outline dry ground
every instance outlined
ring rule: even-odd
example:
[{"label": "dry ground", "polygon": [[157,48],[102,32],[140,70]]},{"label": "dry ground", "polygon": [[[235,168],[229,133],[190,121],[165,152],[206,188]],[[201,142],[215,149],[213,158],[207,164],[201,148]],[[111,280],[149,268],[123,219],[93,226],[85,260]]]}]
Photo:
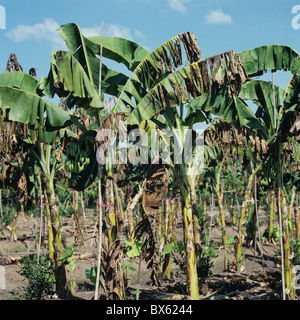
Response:
[{"label": "dry ground", "polygon": [[[210,237],[217,249],[218,257],[213,259],[214,265],[212,269],[213,274],[201,288],[201,296],[205,297],[217,291],[214,297],[238,300],[250,299],[255,300],[272,300],[281,299],[281,281],[280,268],[274,254],[278,248],[275,244],[269,244],[263,243],[261,252],[258,245],[256,252],[253,248],[245,248],[245,258],[246,266],[245,271],[239,273],[232,271],[224,273],[223,248],[218,249],[221,238],[221,229],[213,225]],[[22,299],[22,289],[26,284],[26,280],[17,273],[21,256],[37,253],[36,242],[33,232],[37,231],[36,227],[39,223],[38,219],[26,217],[19,217],[17,228],[18,241],[11,241],[9,230],[3,230],[0,234],[1,239],[0,246],[0,265],[5,266],[6,278],[6,290],[0,290],[0,300]],[[94,286],[85,276],[85,269],[97,264],[97,248],[93,237],[94,226],[93,219],[88,218],[85,238],[91,238],[85,241],[84,246],[75,248],[73,259],[77,267],[76,273],[77,293],[75,298],[89,300],[93,298]],[[181,299],[185,286],[185,275],[177,269],[175,280],[162,282],[160,287],[153,287],[150,283],[150,272],[142,262],[140,274],[140,299]],[[74,243],[74,227],[72,218],[62,218],[62,227],[67,244],[70,245]],[[136,293],[137,281],[137,271],[131,271],[131,283],[127,293],[134,298]],[[233,246],[228,246],[228,260],[233,261],[234,255]],[[237,228],[228,226],[228,236],[235,234]],[[266,221],[266,215],[261,212],[260,221]],[[138,270],[139,258],[134,263],[134,267]],[[265,227],[264,225],[260,227],[261,233]]]}]

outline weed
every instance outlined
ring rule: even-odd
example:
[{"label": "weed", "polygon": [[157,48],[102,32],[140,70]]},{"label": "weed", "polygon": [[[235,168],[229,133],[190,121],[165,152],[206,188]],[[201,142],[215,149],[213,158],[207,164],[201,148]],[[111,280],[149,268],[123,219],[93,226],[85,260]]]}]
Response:
[{"label": "weed", "polygon": [[55,281],[54,274],[54,270],[50,260],[48,256],[45,255],[39,258],[32,256],[25,256],[21,261],[20,270],[17,272],[28,280],[28,284],[25,290],[25,299],[30,300],[40,300],[44,298],[53,292],[53,288]]}]

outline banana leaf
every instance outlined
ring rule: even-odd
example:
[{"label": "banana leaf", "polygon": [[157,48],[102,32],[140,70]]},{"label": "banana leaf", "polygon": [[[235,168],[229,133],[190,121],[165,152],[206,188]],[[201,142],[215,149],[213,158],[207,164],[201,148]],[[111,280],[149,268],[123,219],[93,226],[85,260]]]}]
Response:
[{"label": "banana leaf", "polygon": [[60,50],[55,52],[54,52],[51,58],[51,69],[47,78],[40,82],[40,88],[46,96],[52,97],[56,94],[60,97],[66,97],[71,92],[73,97],[78,98],[77,104],[86,108],[92,107],[95,108],[104,108],[103,104],[94,85],[93,84],[82,66],[74,56],[67,52]]},{"label": "banana leaf", "polygon": [[30,136],[34,137],[34,131],[37,132],[39,141],[47,143],[54,142],[59,128],[66,127],[71,124],[70,115],[65,111],[56,105],[42,97],[42,93],[39,89],[38,81],[33,77],[28,74],[19,71],[17,72],[13,72],[0,74],[0,108],[3,110],[7,110],[7,120],[28,124],[28,131]]},{"label": "banana leaf", "polygon": [[29,92],[24,91],[17,88],[12,88],[4,85],[0,85],[0,108],[5,109],[9,109],[9,120],[19,122],[26,123],[35,126],[38,122],[41,123],[41,114],[43,121],[44,113],[46,112],[45,116],[47,120],[48,125],[55,128],[67,126],[70,122],[70,118],[69,114],[51,102]]},{"label": "banana leaf", "polygon": [[[243,85],[240,93],[239,98],[243,100],[251,100],[259,106],[258,110],[256,114],[259,118],[263,119],[265,125],[270,129],[274,130],[274,117],[273,94],[273,90],[272,83],[260,80],[251,80]],[[284,105],[284,100],[283,102],[285,91],[277,86],[274,86],[275,99],[276,103],[276,112],[279,113],[279,107]]]},{"label": "banana leaf", "polygon": [[64,39],[69,50],[70,55],[77,59],[83,68],[87,76],[91,83],[93,83],[96,88],[99,83],[99,61],[94,52],[97,50],[97,46],[85,38],[82,33],[78,25],[73,23],[69,23],[60,27],[58,30],[60,36]]},{"label": "banana leaf", "polygon": [[14,72],[9,72],[1,73],[0,76],[0,85],[2,86],[6,86],[10,88],[17,88],[35,95],[37,95],[41,96],[42,94],[38,87],[38,83],[36,79],[30,75],[24,72],[18,71],[12,71]]},{"label": "banana leaf", "polygon": [[249,77],[253,77],[261,75],[266,71],[269,70],[275,71],[280,70],[290,71],[294,74],[299,72],[299,53],[290,47],[282,45],[269,45],[263,46],[241,52],[238,54],[244,67],[245,71]]},{"label": "banana leaf", "polygon": [[138,64],[127,81],[112,112],[121,112],[130,113],[136,106],[147,94],[149,89],[153,88],[155,86],[167,75],[175,71],[175,69],[183,64],[182,55],[183,49],[186,54],[189,62],[194,62],[200,59],[200,50],[198,47],[197,41],[192,33],[186,32],[188,33],[183,33],[172,38],[164,43],[152,52]]},{"label": "banana leaf", "polygon": [[[99,86],[99,70],[100,62],[97,55],[100,55],[100,47],[101,37],[92,37],[88,38],[84,37],[79,26],[73,23],[70,23],[59,27],[60,35],[65,41],[71,55],[75,57],[82,66],[89,79],[94,85],[97,90]],[[123,64],[130,69],[140,62],[148,53],[144,48],[129,40],[113,37],[103,37],[103,49],[102,53],[103,57],[110,59]],[[128,77],[124,74],[108,68],[104,63],[102,66],[102,71],[101,92],[116,96],[117,96],[126,82]]]},{"label": "banana leaf", "polygon": [[[103,49],[102,51],[103,57],[110,59],[123,64],[131,71],[134,71],[141,61],[146,58],[149,53],[146,49],[134,42],[126,39],[115,37],[103,37]],[[97,45],[97,51],[93,51],[100,56],[100,50],[101,36],[96,36],[87,38],[88,40]]]}]

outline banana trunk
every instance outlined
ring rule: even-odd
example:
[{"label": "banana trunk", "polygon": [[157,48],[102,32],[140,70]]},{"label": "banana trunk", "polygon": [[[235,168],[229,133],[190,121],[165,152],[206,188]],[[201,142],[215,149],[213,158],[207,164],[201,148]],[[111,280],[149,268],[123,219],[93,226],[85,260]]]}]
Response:
[{"label": "banana trunk", "polygon": [[126,215],[128,219],[128,224],[130,241],[134,242],[135,241],[134,234],[134,226],[133,211],[134,209],[137,205],[143,193],[143,188],[140,189],[140,190],[134,197],[128,205],[126,211]]},{"label": "banana trunk", "polygon": [[227,250],[226,245],[227,247],[227,239],[228,241],[227,235],[225,219],[225,206],[223,198],[223,190],[219,191],[218,188],[215,188],[215,190],[217,197],[220,215],[221,226],[222,234],[222,242],[224,249],[224,269],[225,271],[228,270]]},{"label": "banana trunk", "polygon": [[186,271],[188,292],[192,299],[197,300],[200,298],[199,293],[199,288],[197,272],[196,259],[195,243],[194,239],[193,224],[193,216],[191,202],[191,196],[189,192],[183,199],[184,204],[183,209],[184,232],[185,238],[186,263],[187,270]]},{"label": "banana trunk", "polygon": [[242,249],[243,244],[244,240],[245,228],[246,220],[246,216],[249,202],[251,193],[251,189],[255,175],[261,166],[260,164],[249,176],[248,182],[244,196],[243,202],[241,207],[239,220],[238,227],[238,231],[237,238],[235,246],[235,250],[236,270],[239,271],[243,271],[244,267]]},{"label": "banana trunk", "polygon": [[[174,219],[175,211],[175,207],[174,200],[171,200],[168,206],[167,207],[169,212],[168,217],[168,223],[166,231],[166,247],[170,245],[172,243],[173,239],[173,232],[172,228]],[[163,279],[171,279],[171,271],[172,257],[171,253],[169,253],[164,255],[163,272]],[[169,202],[168,199],[167,202]]]}]

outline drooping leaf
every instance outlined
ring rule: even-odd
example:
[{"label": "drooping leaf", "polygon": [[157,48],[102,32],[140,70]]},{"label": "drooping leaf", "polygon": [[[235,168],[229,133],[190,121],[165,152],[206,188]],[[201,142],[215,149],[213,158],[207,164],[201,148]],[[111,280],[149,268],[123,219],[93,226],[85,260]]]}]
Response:
[{"label": "drooping leaf", "polygon": [[262,75],[264,71],[271,70],[275,71],[280,70],[288,70],[293,73],[298,71],[297,67],[299,60],[299,53],[290,47],[282,45],[267,45],[244,51],[239,53],[240,58],[246,72],[249,77],[254,77],[260,75]]},{"label": "drooping leaf", "polygon": [[73,254],[73,252],[76,246],[77,248],[78,244],[79,243],[75,243],[73,244],[67,248],[62,257],[61,257],[56,260],[61,261],[65,261],[69,259]]},{"label": "drooping leaf", "polygon": [[248,145],[248,141],[252,141],[252,152],[257,152],[265,154],[268,150],[266,141],[260,137],[251,129],[246,126],[241,126],[235,121],[229,122],[221,117],[216,119],[213,124],[208,127],[205,131],[205,143],[211,147],[219,145],[219,146],[230,145],[241,146],[246,149]]},{"label": "drooping leaf", "polygon": [[[233,94],[238,94],[242,85],[246,79],[246,75],[241,64],[238,56],[232,50],[219,55],[202,60],[197,61],[168,75],[149,91],[147,95],[139,102],[130,115],[127,122],[131,124],[139,123],[143,120],[156,116],[167,108],[184,104],[208,92],[212,91],[212,95],[215,97],[219,91],[219,86],[226,85],[226,87],[223,86],[224,94],[227,92],[229,97]],[[211,72],[209,77],[209,69]]]},{"label": "drooping leaf", "polygon": [[90,80],[83,67],[74,56],[67,52],[61,50],[54,52],[51,58],[51,69],[47,79],[42,83],[40,87],[46,95],[53,97],[55,93],[60,97],[64,96],[65,98],[71,92],[73,97],[77,98],[77,104],[86,108],[92,107],[95,108],[104,108],[103,104],[94,85]]},{"label": "drooping leaf", "polygon": [[[272,83],[260,80],[251,80],[244,84],[238,97],[243,100],[251,100],[258,105],[261,110],[258,110],[257,115],[262,115],[260,116],[264,121],[265,125],[269,128],[274,129],[274,121],[273,90]],[[285,91],[278,86],[274,86],[274,89],[276,105],[275,111],[278,112],[280,106],[283,106],[283,99]]]},{"label": "drooping leaf", "polygon": [[69,114],[51,102],[39,96],[32,93],[28,92],[15,88],[9,87],[5,85],[0,85],[0,108],[10,110],[9,115],[9,120],[18,122],[27,123],[34,126],[41,120],[43,121],[43,117],[45,112],[49,125],[53,127],[63,127],[69,124],[70,118]]},{"label": "drooping leaf", "polygon": [[[149,53],[146,49],[134,42],[129,40],[117,37],[103,37],[103,49],[102,51],[103,57],[110,59],[123,64],[130,70],[133,71],[142,60],[146,58]],[[97,44],[97,50],[94,52],[99,55],[100,51],[101,36],[97,36],[93,37],[86,38],[93,43]]]},{"label": "drooping leaf", "polygon": [[30,93],[41,96],[41,92],[38,88],[38,83],[36,79],[30,75],[24,72],[18,71],[12,71],[14,72],[9,72],[1,73],[0,76],[0,85],[6,86],[12,88],[17,88]]},{"label": "drooping leaf", "polygon": [[167,246],[163,251],[161,254],[161,256],[168,254],[170,254],[174,248],[175,246],[175,242],[173,242]]},{"label": "drooping leaf", "polygon": [[146,95],[148,90],[152,88],[166,75],[170,74],[179,66],[183,64],[183,49],[186,54],[189,62],[194,62],[200,59],[200,51],[196,39],[192,33],[187,32],[176,36],[164,43],[152,52],[144,59],[139,63],[126,83],[121,93],[113,111],[116,112],[122,112],[129,113],[142,99]]}]

